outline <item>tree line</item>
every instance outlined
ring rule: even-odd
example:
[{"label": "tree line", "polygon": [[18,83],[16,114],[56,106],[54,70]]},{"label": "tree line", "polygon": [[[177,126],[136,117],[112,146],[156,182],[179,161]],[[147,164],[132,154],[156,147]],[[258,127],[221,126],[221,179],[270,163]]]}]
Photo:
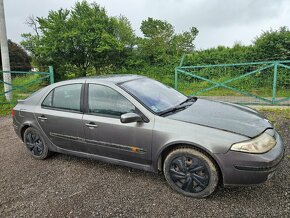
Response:
[{"label": "tree line", "polygon": [[[32,58],[31,57],[25,50],[25,49],[16,43],[10,40],[8,40],[8,45],[10,61],[11,70],[14,71],[27,71],[31,70],[32,66],[31,65]],[[2,61],[0,57],[0,69],[2,69]],[[1,52],[1,47],[0,50]]]},{"label": "tree line", "polygon": [[38,17],[36,18],[31,17],[28,22],[30,26],[34,29],[34,33],[23,34],[24,39],[21,44],[30,52],[34,61],[38,65],[54,65],[56,72],[57,79],[62,79],[66,77],[66,73],[74,72],[76,76],[84,76],[93,71],[97,74],[121,68],[132,68],[139,67],[143,65],[161,65],[173,62],[171,57],[176,57],[185,52],[191,52],[194,48],[193,42],[198,32],[194,26],[190,30],[179,34],[175,33],[174,28],[170,23],[152,18],[143,21],[140,28],[145,37],[137,37],[128,19],[124,16],[114,17],[109,17],[104,8],[95,3],[89,4],[87,1],[78,2],[70,9],[62,9],[55,11],[50,11],[47,17],[43,18]]},{"label": "tree line", "polygon": [[62,9],[54,11],[50,11],[47,17],[30,17],[27,21],[28,25],[33,29],[33,33],[28,33],[22,34],[23,40],[21,44],[29,53],[32,58],[32,62],[34,66],[45,66],[54,65],[56,80],[92,75],[96,75],[114,72],[123,72],[136,73],[140,70],[156,71],[156,74],[163,74],[172,72],[183,54],[188,54],[186,60],[186,64],[193,65],[210,64],[231,63],[267,60],[290,60],[290,30],[286,27],[282,27],[277,30],[270,30],[264,32],[253,40],[253,44],[249,46],[245,46],[237,43],[232,47],[219,46],[214,48],[199,50],[195,49],[194,41],[198,33],[198,29],[193,26],[188,30],[181,33],[176,33],[172,24],[166,21],[150,18],[143,20],[140,27],[143,37],[136,36],[130,22],[125,16],[113,17],[109,16],[104,8],[96,3],[88,3],[87,1],[78,2],[70,9]]}]

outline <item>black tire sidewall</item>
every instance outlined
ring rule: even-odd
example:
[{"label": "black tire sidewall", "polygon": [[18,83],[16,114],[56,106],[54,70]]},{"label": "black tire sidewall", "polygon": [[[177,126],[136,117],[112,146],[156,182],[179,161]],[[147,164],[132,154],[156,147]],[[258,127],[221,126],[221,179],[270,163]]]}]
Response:
[{"label": "black tire sidewall", "polygon": [[[211,159],[205,154],[204,153],[192,148],[180,148],[175,150],[174,150],[170,153],[167,156],[164,162],[163,169],[165,178],[171,187],[171,188],[180,193],[186,196],[197,198],[202,198],[208,196],[214,192],[217,187],[219,179],[218,172],[217,168]],[[183,190],[176,185],[171,178],[169,171],[170,166],[172,161],[177,157],[179,157],[180,156],[191,156],[196,157],[202,161],[204,163],[207,168],[210,178],[208,186],[203,190],[202,191],[197,193],[193,193],[187,192]]]},{"label": "black tire sidewall", "polygon": [[[36,158],[37,159],[44,159],[48,157],[50,153],[45,141],[44,138],[40,132],[40,131],[33,127],[28,127],[25,131],[23,136],[23,140],[25,144],[27,150],[28,150],[32,157]],[[40,138],[43,144],[43,153],[39,156],[33,154],[28,148],[26,144],[26,136],[28,132],[31,132],[29,131],[35,132]]]}]

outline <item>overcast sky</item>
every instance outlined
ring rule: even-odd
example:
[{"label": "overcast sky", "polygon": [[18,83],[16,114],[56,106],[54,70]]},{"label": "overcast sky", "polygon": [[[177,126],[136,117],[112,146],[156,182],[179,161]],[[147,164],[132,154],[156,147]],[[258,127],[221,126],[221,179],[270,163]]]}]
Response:
[{"label": "overcast sky", "polygon": [[[130,20],[137,35],[141,35],[140,28],[141,21],[149,17],[165,20],[174,25],[176,31],[179,32],[187,30],[192,26],[196,26],[199,30],[199,34],[195,42],[196,48],[207,48],[222,45],[231,46],[236,42],[240,42],[245,45],[251,44],[252,40],[264,30],[277,29],[282,26],[290,27],[290,0],[94,0],[106,9],[109,15],[116,16],[121,14],[125,16]],[[25,23],[26,18],[31,15],[43,17],[47,16],[49,10],[56,10],[62,8],[71,8],[77,0],[4,0],[8,38],[17,42],[21,41],[21,34],[32,31]]]}]

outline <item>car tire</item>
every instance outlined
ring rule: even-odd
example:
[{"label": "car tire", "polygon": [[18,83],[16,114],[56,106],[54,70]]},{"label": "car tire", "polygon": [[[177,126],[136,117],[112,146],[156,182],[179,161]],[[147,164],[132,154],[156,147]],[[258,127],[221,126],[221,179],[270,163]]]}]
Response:
[{"label": "car tire", "polygon": [[163,167],[163,171],[166,179],[171,188],[182,194],[186,196],[197,198],[202,198],[208,196],[214,192],[218,185],[219,180],[219,176],[218,169],[211,159],[204,153],[196,149],[190,148],[178,148],[169,153],[165,159]]},{"label": "car tire", "polygon": [[47,145],[46,144],[44,139],[40,131],[33,127],[28,127],[25,131],[23,137],[24,142],[26,146],[26,147],[32,156],[33,157],[37,159],[44,159],[50,156],[51,154]]}]

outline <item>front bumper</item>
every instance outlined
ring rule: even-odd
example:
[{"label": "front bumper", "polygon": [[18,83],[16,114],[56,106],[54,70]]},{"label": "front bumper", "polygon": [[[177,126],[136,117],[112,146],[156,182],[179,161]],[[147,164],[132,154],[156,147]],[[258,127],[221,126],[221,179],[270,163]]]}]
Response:
[{"label": "front bumper", "polygon": [[273,135],[276,140],[276,145],[269,151],[263,154],[252,154],[240,152],[233,151],[229,151],[224,154],[216,154],[216,158],[220,165],[223,177],[223,185],[235,185],[258,184],[264,182],[270,178],[277,167],[283,158],[285,149],[283,143],[282,139],[276,131],[272,130],[266,130]]}]

